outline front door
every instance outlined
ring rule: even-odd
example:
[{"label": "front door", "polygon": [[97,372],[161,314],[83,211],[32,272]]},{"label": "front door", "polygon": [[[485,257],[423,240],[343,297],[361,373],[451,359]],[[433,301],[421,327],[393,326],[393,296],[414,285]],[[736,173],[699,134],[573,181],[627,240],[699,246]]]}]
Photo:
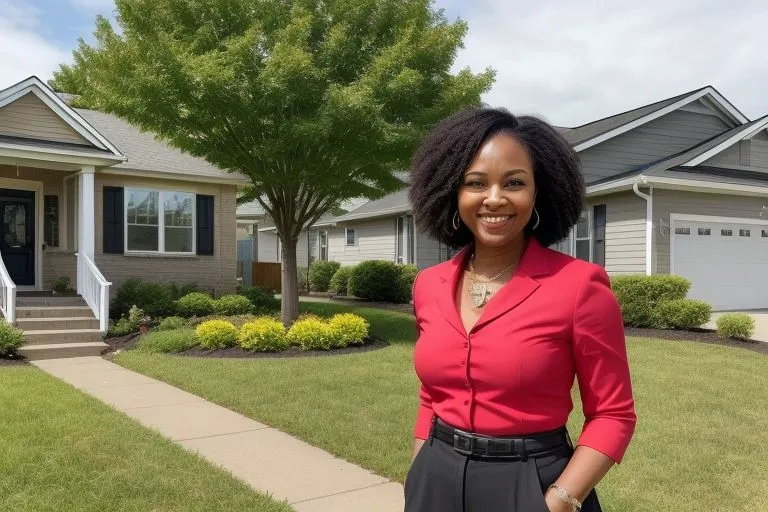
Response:
[{"label": "front door", "polygon": [[35,237],[34,192],[18,190],[0,189],[0,254],[11,278],[16,285],[35,285]]}]

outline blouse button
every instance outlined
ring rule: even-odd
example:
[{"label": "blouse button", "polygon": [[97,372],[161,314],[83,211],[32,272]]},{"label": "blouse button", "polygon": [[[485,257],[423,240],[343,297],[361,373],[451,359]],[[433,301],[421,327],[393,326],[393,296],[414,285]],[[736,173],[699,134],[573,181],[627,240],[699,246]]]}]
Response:
[{"label": "blouse button", "polygon": [[465,400],[464,403],[464,405],[468,405],[469,404],[469,400]]}]

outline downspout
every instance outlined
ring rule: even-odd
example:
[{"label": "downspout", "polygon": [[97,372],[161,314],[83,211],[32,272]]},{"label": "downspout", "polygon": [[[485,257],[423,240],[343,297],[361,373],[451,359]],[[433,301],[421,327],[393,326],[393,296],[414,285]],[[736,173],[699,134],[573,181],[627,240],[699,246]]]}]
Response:
[{"label": "downspout", "polygon": [[653,188],[651,187],[648,194],[639,191],[639,186],[642,182],[643,185],[647,184],[647,178],[641,175],[634,183],[632,187],[635,194],[646,201],[646,219],[645,268],[646,275],[652,275],[652,262],[653,224],[653,195],[652,197]]}]

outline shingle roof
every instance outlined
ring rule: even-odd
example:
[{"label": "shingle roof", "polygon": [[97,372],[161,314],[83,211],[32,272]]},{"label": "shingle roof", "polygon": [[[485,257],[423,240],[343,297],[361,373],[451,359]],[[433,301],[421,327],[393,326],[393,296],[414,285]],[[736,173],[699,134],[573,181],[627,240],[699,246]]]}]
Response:
[{"label": "shingle roof", "polygon": [[408,199],[408,188],[404,188],[379,199],[370,201],[358,208],[346,214],[336,218],[336,222],[341,222],[363,218],[398,214],[407,212],[411,210],[411,205]]},{"label": "shingle roof", "polygon": [[126,169],[164,173],[175,175],[202,177],[230,181],[234,184],[248,179],[239,173],[229,173],[222,170],[203,159],[190,155],[159,140],[151,133],[142,131],[122,119],[112,115],[96,111],[83,109],[74,109],[81,116],[99,132],[117,147],[128,160],[123,163],[111,167],[111,169]]},{"label": "shingle roof", "polygon": [[694,167],[677,167],[659,172],[653,173],[653,176],[719,183],[765,187],[768,194],[768,172],[762,172],[701,166]]}]

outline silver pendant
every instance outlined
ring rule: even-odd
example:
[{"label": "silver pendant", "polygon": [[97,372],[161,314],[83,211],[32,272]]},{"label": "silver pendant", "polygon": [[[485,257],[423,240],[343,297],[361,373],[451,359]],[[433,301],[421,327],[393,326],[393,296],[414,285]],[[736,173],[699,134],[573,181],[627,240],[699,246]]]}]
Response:
[{"label": "silver pendant", "polygon": [[486,284],[482,283],[472,283],[469,288],[469,294],[475,307],[478,308],[485,304],[487,298],[488,292]]}]

